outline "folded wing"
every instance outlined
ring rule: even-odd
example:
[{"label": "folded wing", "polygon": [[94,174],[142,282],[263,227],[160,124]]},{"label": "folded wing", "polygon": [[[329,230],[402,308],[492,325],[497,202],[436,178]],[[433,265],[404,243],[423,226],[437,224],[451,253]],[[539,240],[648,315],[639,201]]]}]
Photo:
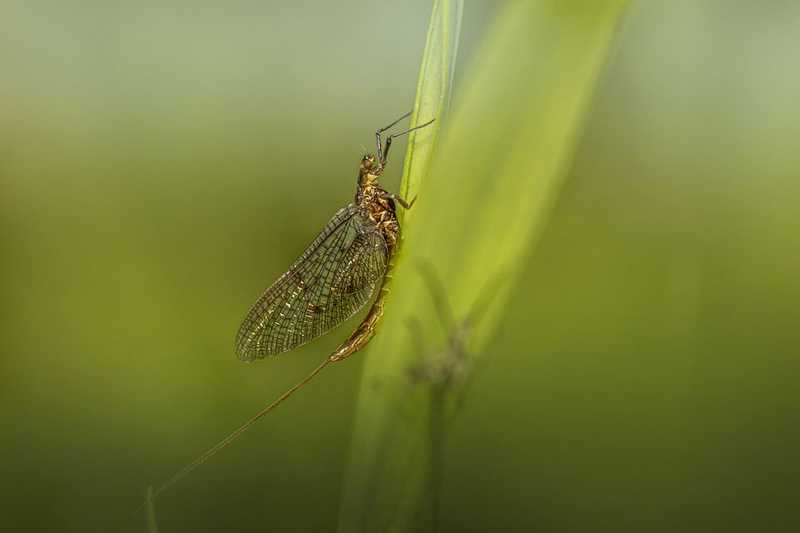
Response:
[{"label": "folded wing", "polygon": [[384,237],[362,209],[351,204],[337,212],[324,229],[299,258],[274,284],[267,289],[250,310],[239,330],[236,340],[236,350],[240,359],[250,361],[290,350],[318,337],[348,319],[367,303],[386,272],[388,251]]}]

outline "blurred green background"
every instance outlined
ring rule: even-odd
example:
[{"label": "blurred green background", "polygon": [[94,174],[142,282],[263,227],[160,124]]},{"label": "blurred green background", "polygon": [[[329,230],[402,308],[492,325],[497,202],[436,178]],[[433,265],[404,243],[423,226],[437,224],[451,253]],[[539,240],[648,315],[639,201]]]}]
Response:
[{"label": "blurred green background", "polygon": [[[371,132],[411,106],[430,8],[429,1],[404,2],[190,3],[4,2],[0,27],[0,451],[0,529],[11,531],[144,531],[144,521],[133,513],[147,485],[162,481],[304,375],[347,334],[347,326],[297,352],[249,366],[236,361],[231,345],[241,318],[261,291],[293,261],[337,208],[352,199],[358,157],[373,141]],[[567,183],[549,225],[506,312],[506,319],[449,437],[441,522],[444,530],[631,531],[797,531],[800,435],[798,431],[800,206],[799,4],[780,2],[685,1],[633,3],[600,84]],[[225,452],[158,499],[161,531],[325,531],[334,529],[363,356],[331,368]],[[468,74],[482,37],[499,4],[467,4],[456,84]],[[397,156],[384,181],[396,190],[401,164]]]}]

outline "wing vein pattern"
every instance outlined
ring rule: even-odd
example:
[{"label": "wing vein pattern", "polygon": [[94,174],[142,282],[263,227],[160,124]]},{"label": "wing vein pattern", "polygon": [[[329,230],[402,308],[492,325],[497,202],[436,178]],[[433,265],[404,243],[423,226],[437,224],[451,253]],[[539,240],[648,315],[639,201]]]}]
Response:
[{"label": "wing vein pattern", "polygon": [[240,359],[248,361],[284,352],[306,343],[323,334],[355,314],[370,298],[386,271],[388,260],[388,248],[383,235],[364,209],[352,203],[338,211],[295,263],[271,286],[266,290],[253,306],[241,326],[236,339],[236,350]]}]

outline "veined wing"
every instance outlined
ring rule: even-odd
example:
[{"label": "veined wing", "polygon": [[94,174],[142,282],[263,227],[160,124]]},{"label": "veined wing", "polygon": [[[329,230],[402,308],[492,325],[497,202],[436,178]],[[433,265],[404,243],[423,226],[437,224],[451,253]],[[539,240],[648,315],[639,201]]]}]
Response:
[{"label": "veined wing", "polygon": [[288,351],[323,334],[355,314],[370,298],[386,271],[388,250],[383,236],[362,209],[350,204],[337,212],[318,236],[291,267],[261,296],[248,313],[237,334],[236,350],[240,359],[248,361]]}]

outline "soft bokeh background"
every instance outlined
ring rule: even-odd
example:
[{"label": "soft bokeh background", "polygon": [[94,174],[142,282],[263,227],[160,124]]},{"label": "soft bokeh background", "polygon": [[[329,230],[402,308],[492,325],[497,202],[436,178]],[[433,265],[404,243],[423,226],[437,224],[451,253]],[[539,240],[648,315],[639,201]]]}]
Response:
[{"label": "soft bokeh background", "polygon": [[[430,6],[426,0],[406,2],[335,2],[189,4],[5,2],[0,27],[0,463],[1,528],[20,531],[143,531],[143,520],[133,514],[146,485],[166,478],[306,373],[344,336],[346,328],[287,356],[249,366],[235,360],[231,344],[240,319],[263,288],[288,265],[354,190],[355,165],[373,130],[408,108],[413,96]],[[441,520],[445,530],[632,531],[797,530],[798,418],[800,259],[800,123],[799,8],[796,2],[687,1],[634,3],[599,89],[565,189],[488,358],[450,434]],[[161,531],[325,531],[334,528],[362,358],[357,356],[331,369],[233,446],[158,500]],[[496,6],[468,4],[458,78],[468,76],[471,60]],[[397,188],[399,156],[388,173],[387,186]]]}]

